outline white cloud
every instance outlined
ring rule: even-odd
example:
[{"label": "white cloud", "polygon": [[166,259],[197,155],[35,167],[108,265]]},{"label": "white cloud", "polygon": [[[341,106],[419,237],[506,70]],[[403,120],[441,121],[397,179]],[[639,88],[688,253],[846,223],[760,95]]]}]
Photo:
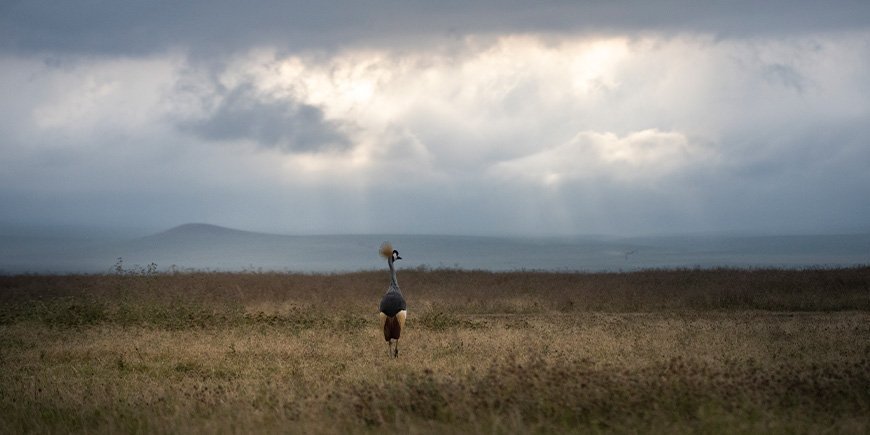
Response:
[{"label": "white cloud", "polygon": [[178,58],[169,55],[145,58],[86,58],[73,60],[59,66],[31,64],[31,75],[24,85],[31,95],[35,94],[39,96],[37,100],[31,102],[30,115],[33,128],[41,132],[54,132],[69,137],[83,138],[92,137],[111,132],[141,133],[152,127],[162,113],[162,97],[174,79],[179,62]]},{"label": "white cloud", "polygon": [[654,182],[684,168],[700,164],[714,166],[716,160],[715,153],[696,144],[691,144],[684,134],[677,132],[664,132],[651,129],[631,133],[621,138],[615,134],[590,131],[579,132],[571,141],[526,156],[497,163],[489,170],[492,175],[501,179],[526,181],[552,187],[577,181],[592,182],[602,178],[628,183],[645,183]]}]

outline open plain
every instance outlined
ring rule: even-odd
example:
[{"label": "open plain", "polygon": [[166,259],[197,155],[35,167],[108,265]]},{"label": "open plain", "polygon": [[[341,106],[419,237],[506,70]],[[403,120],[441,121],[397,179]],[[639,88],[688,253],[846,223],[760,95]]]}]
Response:
[{"label": "open plain", "polygon": [[0,427],[4,433],[258,433],[461,432],[484,433],[557,432],[867,433],[870,429],[870,267],[812,270],[665,270],[624,273],[491,272],[417,269],[399,271],[399,281],[410,309],[397,360],[389,359],[377,319],[377,304],[389,281],[386,271],[333,274],[215,273],[155,273],[145,270],[104,275],[0,276]]}]

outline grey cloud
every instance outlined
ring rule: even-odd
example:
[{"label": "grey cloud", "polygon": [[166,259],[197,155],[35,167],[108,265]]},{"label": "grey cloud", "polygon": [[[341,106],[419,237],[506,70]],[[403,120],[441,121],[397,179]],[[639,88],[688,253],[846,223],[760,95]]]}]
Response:
[{"label": "grey cloud", "polygon": [[244,84],[224,91],[218,103],[204,119],[181,121],[178,126],[184,131],[190,132],[204,139],[214,141],[251,140],[262,147],[275,148],[285,152],[309,152],[348,148],[351,144],[350,139],[341,131],[339,123],[325,119],[322,110],[312,105],[296,102],[291,99],[267,100],[257,96],[250,84]]},{"label": "grey cloud", "polygon": [[163,1],[30,1],[4,2],[0,9],[0,49],[20,52],[43,51],[131,54],[159,51],[178,46],[213,54],[243,50],[252,46],[267,45],[282,49],[328,48],[361,43],[400,45],[414,38],[443,38],[472,33],[523,32],[701,32],[723,37],[739,37],[750,35],[805,33],[866,27],[870,19],[870,3],[860,0],[846,0],[830,2],[804,1],[769,1],[707,2],[672,0],[660,1],[581,2],[555,0],[534,2],[485,0],[473,2],[447,1],[419,1],[397,2],[384,0],[328,2],[266,0],[249,2],[218,0],[181,2]]},{"label": "grey cloud", "polygon": [[778,63],[775,64],[767,65],[763,71],[764,78],[771,83],[780,85],[792,89],[800,94],[806,89],[807,83],[807,79],[794,68],[790,66]]}]

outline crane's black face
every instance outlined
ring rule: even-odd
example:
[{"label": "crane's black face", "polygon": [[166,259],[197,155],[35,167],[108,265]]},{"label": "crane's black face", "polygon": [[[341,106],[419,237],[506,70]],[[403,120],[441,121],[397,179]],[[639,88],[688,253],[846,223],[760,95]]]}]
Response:
[{"label": "crane's black face", "polygon": [[396,250],[394,250],[392,254],[393,258],[393,261],[402,259],[399,255],[398,251]]}]

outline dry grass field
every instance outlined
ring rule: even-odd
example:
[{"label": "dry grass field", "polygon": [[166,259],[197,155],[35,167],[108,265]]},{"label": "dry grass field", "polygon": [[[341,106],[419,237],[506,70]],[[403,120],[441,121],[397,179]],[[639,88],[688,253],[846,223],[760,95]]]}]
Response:
[{"label": "dry grass field", "polygon": [[399,279],[410,310],[398,360],[389,359],[376,314],[378,300],[390,281],[386,271],[329,275],[237,273],[122,274],[95,276],[0,276],[0,433],[164,433],[358,433],[393,431],[412,433],[646,432],[777,433],[868,433],[870,429],[870,267],[827,270],[690,270],[584,274],[528,272],[497,273],[444,270],[399,270]]}]

